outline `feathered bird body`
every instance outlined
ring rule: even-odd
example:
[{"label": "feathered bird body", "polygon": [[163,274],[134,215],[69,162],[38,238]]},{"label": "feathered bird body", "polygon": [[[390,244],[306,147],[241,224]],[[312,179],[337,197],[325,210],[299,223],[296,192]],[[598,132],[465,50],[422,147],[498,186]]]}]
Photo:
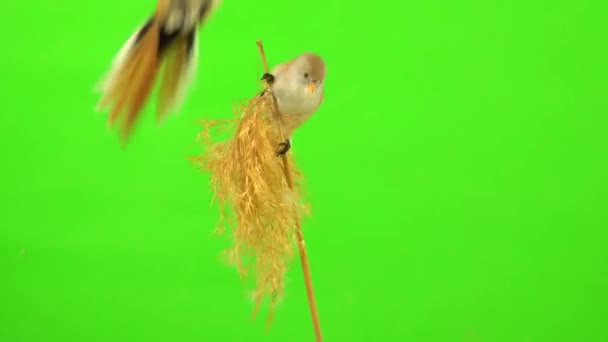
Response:
[{"label": "feathered bird body", "polygon": [[287,62],[280,64],[273,68],[271,74],[265,74],[263,78],[269,80],[271,84],[273,93],[276,97],[278,108],[282,115],[283,132],[287,141],[281,144],[285,146],[280,153],[285,153],[291,145],[292,137],[293,132],[303,124],[317,111],[324,99],[324,82],[326,75],[326,67],[324,62],[317,54],[311,53],[305,53]]},{"label": "feathered bird body", "polygon": [[162,69],[157,109],[157,118],[160,123],[170,113],[178,110],[195,75],[198,62],[198,48],[197,31],[199,26],[219,4],[221,0],[159,0],[155,14],[136,30],[123,46],[115,58],[111,68],[97,88],[103,93],[97,109],[110,108],[109,125],[113,125],[118,118],[122,119],[121,135],[124,144],[126,143]]}]

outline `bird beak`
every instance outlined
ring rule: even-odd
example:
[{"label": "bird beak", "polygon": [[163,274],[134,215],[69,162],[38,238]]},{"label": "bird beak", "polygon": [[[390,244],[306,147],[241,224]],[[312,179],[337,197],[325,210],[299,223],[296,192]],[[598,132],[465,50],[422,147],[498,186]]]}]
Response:
[{"label": "bird beak", "polygon": [[314,81],[310,81],[309,84],[308,88],[310,93],[313,94],[316,90],[316,82]]}]

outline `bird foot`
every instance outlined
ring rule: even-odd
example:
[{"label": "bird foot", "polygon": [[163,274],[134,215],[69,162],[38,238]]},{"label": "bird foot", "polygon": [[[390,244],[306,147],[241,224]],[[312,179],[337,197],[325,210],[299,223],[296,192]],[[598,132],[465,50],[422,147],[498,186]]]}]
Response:
[{"label": "bird foot", "polygon": [[272,84],[273,83],[275,79],[274,75],[268,73],[264,73],[261,79],[262,80],[268,82],[270,84]]},{"label": "bird foot", "polygon": [[280,148],[278,152],[277,151],[277,156],[281,156],[288,152],[290,150],[291,146],[289,139],[288,139],[284,141],[286,142],[282,142],[278,144]]}]

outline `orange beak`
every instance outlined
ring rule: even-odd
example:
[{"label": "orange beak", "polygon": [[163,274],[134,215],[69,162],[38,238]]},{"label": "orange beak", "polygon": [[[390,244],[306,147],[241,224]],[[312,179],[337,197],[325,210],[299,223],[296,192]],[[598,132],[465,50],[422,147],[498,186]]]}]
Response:
[{"label": "orange beak", "polygon": [[308,86],[308,88],[311,94],[315,92],[316,88],[316,82],[312,81],[311,81]]}]

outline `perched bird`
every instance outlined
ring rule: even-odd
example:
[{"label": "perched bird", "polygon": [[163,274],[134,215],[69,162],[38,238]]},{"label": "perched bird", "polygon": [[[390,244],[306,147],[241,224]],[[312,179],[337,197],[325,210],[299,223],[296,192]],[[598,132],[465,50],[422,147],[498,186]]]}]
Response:
[{"label": "perched bird", "polygon": [[160,124],[170,112],[179,110],[196,70],[198,62],[198,47],[197,30],[222,0],[158,0],[156,11],[144,24],[139,27],[126,42],[116,56],[109,71],[96,87],[103,95],[96,109],[100,110],[110,107],[109,123],[112,127],[117,119],[122,119],[121,134],[123,145],[128,141],[137,120],[155,84],[158,75],[163,67],[157,106],[157,119]]},{"label": "perched bird", "polygon": [[286,140],[280,143],[279,155],[285,154],[291,147],[293,132],[308,120],[319,108],[324,98],[324,82],[326,75],[326,67],[324,62],[321,57],[316,54],[308,52],[300,55],[289,61],[278,65],[274,67],[271,73],[265,73],[261,79],[269,83],[277,102],[278,109],[283,118],[283,130]]}]

